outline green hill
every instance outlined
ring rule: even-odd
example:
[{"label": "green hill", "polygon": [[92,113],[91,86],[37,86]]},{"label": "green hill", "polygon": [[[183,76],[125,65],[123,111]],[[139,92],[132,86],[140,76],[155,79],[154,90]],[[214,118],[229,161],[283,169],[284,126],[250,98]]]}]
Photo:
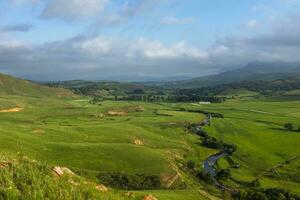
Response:
[{"label": "green hill", "polygon": [[[90,103],[90,99],[85,97],[72,98],[72,93],[63,89],[50,88],[1,74],[0,99],[0,164],[2,159],[1,155],[5,154],[14,155],[7,160],[12,163],[12,168],[0,172],[0,200],[2,195],[3,199],[22,199],[44,199],[47,195],[48,199],[72,199],[74,193],[78,192],[78,199],[133,199],[140,200],[146,194],[152,194],[160,200],[177,199],[186,199],[191,200],[204,199],[190,182],[193,181],[177,168],[178,161],[185,165],[187,161],[184,155],[197,160],[204,159],[211,151],[205,149],[199,158],[197,155],[200,148],[195,144],[198,140],[197,136],[186,134],[184,128],[186,122],[197,122],[203,120],[204,116],[200,114],[179,112],[175,109],[170,109],[168,105],[159,105],[150,103],[134,102],[119,102],[105,101],[96,105]],[[84,185],[72,186],[65,182],[56,181],[51,175],[52,166],[60,166],[69,168],[78,175],[95,183],[122,190],[121,194],[116,194],[113,189],[105,195],[99,194],[92,188],[85,188]],[[37,160],[42,166],[30,163],[23,165],[23,161],[15,161],[18,155],[26,155],[32,160]],[[139,189],[132,198],[128,198],[122,194],[135,189]],[[121,181],[114,181],[114,176],[119,176],[123,180],[130,180],[125,184]],[[1,186],[1,177],[5,177],[3,181],[10,184]],[[145,189],[151,189],[151,191],[142,191]],[[14,175],[20,177],[15,180]],[[169,191],[165,189],[172,186]]]},{"label": "green hill", "polygon": [[[2,74],[0,101],[0,199],[74,199],[74,194],[78,195],[76,199],[121,199],[144,200],[144,195],[150,194],[161,200],[175,200],[184,199],[188,200],[217,199],[222,198],[222,192],[215,187],[203,170],[203,162],[210,156],[221,150],[224,143],[234,145],[238,148],[233,155],[220,160],[218,168],[218,178],[221,183],[237,189],[242,193],[247,190],[251,196],[257,191],[267,193],[267,189],[284,189],[294,195],[300,194],[299,187],[299,151],[296,147],[300,140],[298,129],[299,125],[300,101],[275,100],[270,98],[230,98],[227,102],[210,104],[149,102],[133,101],[100,101],[96,104],[92,103],[90,98],[85,97],[71,98],[72,94],[66,90],[51,88],[8,76]],[[206,139],[213,137],[221,146],[207,146],[207,141],[200,137],[203,132],[195,134],[191,131],[196,123],[202,122],[206,117],[205,112],[217,113],[203,129],[207,134]],[[261,85],[246,84],[242,87],[224,87],[218,92],[224,95],[251,96],[256,94],[254,89]],[[280,90],[287,91],[286,87],[292,86],[289,95],[297,95],[297,78],[287,80],[283,79],[270,82],[268,88],[281,86]],[[66,167],[79,176],[74,179],[68,179],[53,177],[52,172],[54,166]],[[111,189],[104,194],[94,188],[98,184],[103,184]],[[289,122],[295,127],[290,132],[283,127]],[[224,178],[221,173],[223,169],[229,172]],[[125,194],[131,190],[129,199]],[[258,180],[256,187],[250,186]],[[275,166],[276,174],[271,171]],[[31,159],[24,159],[24,155]],[[12,157],[2,156],[8,154]],[[211,139],[211,145],[215,140]]]},{"label": "green hill", "polygon": [[8,75],[2,74],[0,74],[0,96],[13,95],[32,97],[59,97],[72,96],[72,94],[70,91],[58,88],[52,88],[44,86],[34,83],[30,81],[19,79]]}]

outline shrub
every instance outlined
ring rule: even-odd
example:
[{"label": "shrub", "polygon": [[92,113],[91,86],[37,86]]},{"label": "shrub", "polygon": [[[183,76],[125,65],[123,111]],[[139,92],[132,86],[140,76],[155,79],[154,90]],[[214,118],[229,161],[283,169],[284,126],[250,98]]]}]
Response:
[{"label": "shrub", "polygon": [[237,193],[233,195],[234,199],[241,200],[268,200],[268,199],[264,193],[258,191],[246,190],[242,190]]},{"label": "shrub", "polygon": [[144,174],[136,175],[130,175],[119,173],[102,173],[97,176],[97,177],[101,183],[108,185],[114,188],[120,189],[131,190],[138,190],[153,189],[157,189],[161,188],[161,184],[160,179],[159,177],[154,175],[148,176]]},{"label": "shrub", "polygon": [[288,131],[293,131],[294,127],[293,129],[293,124],[289,123],[288,123],[284,125],[284,128]]},{"label": "shrub", "polygon": [[223,148],[224,152],[228,153],[230,155],[234,153],[237,149],[237,146],[236,146],[232,144],[223,144]]},{"label": "shrub", "polygon": [[260,182],[259,179],[256,179],[249,184],[253,187],[259,187],[260,186]]},{"label": "shrub", "polygon": [[217,139],[213,137],[207,136],[206,138],[205,136],[202,140],[203,145],[209,148],[217,149],[221,149],[223,148],[223,144],[222,141],[218,141]]},{"label": "shrub", "polygon": [[187,162],[187,168],[193,170],[194,170],[196,165],[195,162],[190,160],[190,161]]},{"label": "shrub", "polygon": [[220,179],[226,179],[230,178],[231,174],[231,173],[230,169],[223,169],[219,171],[218,170],[217,177]]},{"label": "shrub", "polygon": [[292,194],[289,192],[285,190],[279,189],[267,189],[265,190],[258,191],[256,190],[241,190],[236,193],[233,194],[233,198],[237,200],[299,200],[300,198],[299,196]]},{"label": "shrub", "polygon": [[196,177],[205,182],[209,184],[213,184],[214,183],[214,179],[209,173],[202,171],[201,171],[197,173],[196,176]]}]

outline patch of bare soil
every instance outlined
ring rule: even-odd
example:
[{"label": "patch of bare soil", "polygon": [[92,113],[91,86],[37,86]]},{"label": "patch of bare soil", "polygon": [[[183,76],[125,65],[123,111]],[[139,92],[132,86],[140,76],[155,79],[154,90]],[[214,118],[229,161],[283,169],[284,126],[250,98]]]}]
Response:
[{"label": "patch of bare soil", "polygon": [[17,107],[15,108],[8,109],[0,110],[0,113],[8,113],[19,112],[23,110],[24,108]]},{"label": "patch of bare soil", "polygon": [[147,195],[143,197],[143,200],[159,200],[157,198],[152,195]]},{"label": "patch of bare soil", "polygon": [[32,133],[37,134],[42,134],[46,132],[42,129],[36,129],[32,131]]},{"label": "patch of bare soil", "polygon": [[107,115],[112,116],[126,116],[129,114],[127,112],[123,112],[113,111],[109,111],[108,110]]},{"label": "patch of bare soil", "polygon": [[144,142],[140,139],[136,139],[132,142],[136,145],[144,145]]}]

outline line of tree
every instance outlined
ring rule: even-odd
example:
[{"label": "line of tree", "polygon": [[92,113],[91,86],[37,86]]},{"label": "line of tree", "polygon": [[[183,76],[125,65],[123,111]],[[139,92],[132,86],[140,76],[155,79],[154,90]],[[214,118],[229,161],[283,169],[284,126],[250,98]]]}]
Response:
[{"label": "line of tree", "polygon": [[131,190],[135,190],[156,189],[161,189],[162,185],[160,181],[160,177],[155,175],[149,175],[141,174],[131,175],[119,173],[102,173],[97,176],[97,177],[101,183],[105,184],[117,189]]},{"label": "line of tree", "polygon": [[190,109],[180,108],[179,111],[191,112],[204,114],[205,115],[209,118],[224,118],[224,115],[220,113],[217,113],[205,111],[196,109]]},{"label": "line of tree", "polygon": [[121,96],[114,100],[125,101],[137,101],[156,102],[201,102],[201,101],[215,103],[221,103],[225,101],[225,98],[223,97],[206,96],[194,95],[158,95],[146,94],[142,95],[138,94],[133,94],[135,95],[129,95]]},{"label": "line of tree", "polygon": [[223,140],[218,140],[217,138],[210,136],[202,129],[201,122],[200,124],[195,123],[193,124],[188,124],[186,125],[186,129],[190,132],[197,135],[201,137],[202,145],[209,148],[221,150],[229,154],[230,155],[234,153],[237,149],[236,145],[232,144],[227,144],[222,141]]},{"label": "line of tree", "polygon": [[300,200],[300,196],[293,194],[288,191],[281,189],[275,189],[271,188],[271,189],[262,190],[252,189],[244,190],[240,190],[232,195],[233,199],[240,200]]}]

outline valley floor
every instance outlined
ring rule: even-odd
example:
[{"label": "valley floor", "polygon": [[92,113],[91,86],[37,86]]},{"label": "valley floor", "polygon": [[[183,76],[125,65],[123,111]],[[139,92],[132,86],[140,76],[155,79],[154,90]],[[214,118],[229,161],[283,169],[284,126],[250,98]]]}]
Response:
[{"label": "valley floor", "polygon": [[[201,169],[203,161],[218,150],[204,147],[199,137],[186,131],[184,126],[189,123],[198,123],[205,119],[205,115],[178,111],[182,108],[197,109],[224,114],[224,119],[213,118],[210,126],[206,126],[205,130],[211,135],[223,141],[237,146],[237,150],[230,158],[222,159],[218,162],[218,169],[230,169],[232,178],[221,182],[236,187],[242,187],[254,180],[259,179],[261,188],[282,188],[300,194],[300,163],[297,159],[290,161],[290,159],[300,155],[300,132],[289,132],[283,129],[284,123],[292,123],[296,126],[300,126],[300,101],[291,101],[241,100],[231,100],[224,103],[207,105],[185,104],[167,104],[135,102],[119,102],[107,101],[92,105],[87,98],[64,99],[23,97],[13,98],[9,96],[0,97],[1,109],[6,110],[17,108],[23,108],[17,112],[0,112],[0,146],[2,153],[24,155],[44,163],[48,166],[66,166],[76,173],[92,181],[101,183],[100,175],[114,173],[130,175],[158,176],[166,190],[137,191],[133,193],[140,194],[151,193],[159,199],[185,199],[189,200],[204,199],[218,199],[222,194],[212,186],[198,182],[181,168],[189,161],[195,162],[197,168]],[[204,190],[214,195],[205,197]],[[281,163],[285,164],[273,170],[269,170]],[[240,167],[234,169],[233,164],[239,163]]]}]

